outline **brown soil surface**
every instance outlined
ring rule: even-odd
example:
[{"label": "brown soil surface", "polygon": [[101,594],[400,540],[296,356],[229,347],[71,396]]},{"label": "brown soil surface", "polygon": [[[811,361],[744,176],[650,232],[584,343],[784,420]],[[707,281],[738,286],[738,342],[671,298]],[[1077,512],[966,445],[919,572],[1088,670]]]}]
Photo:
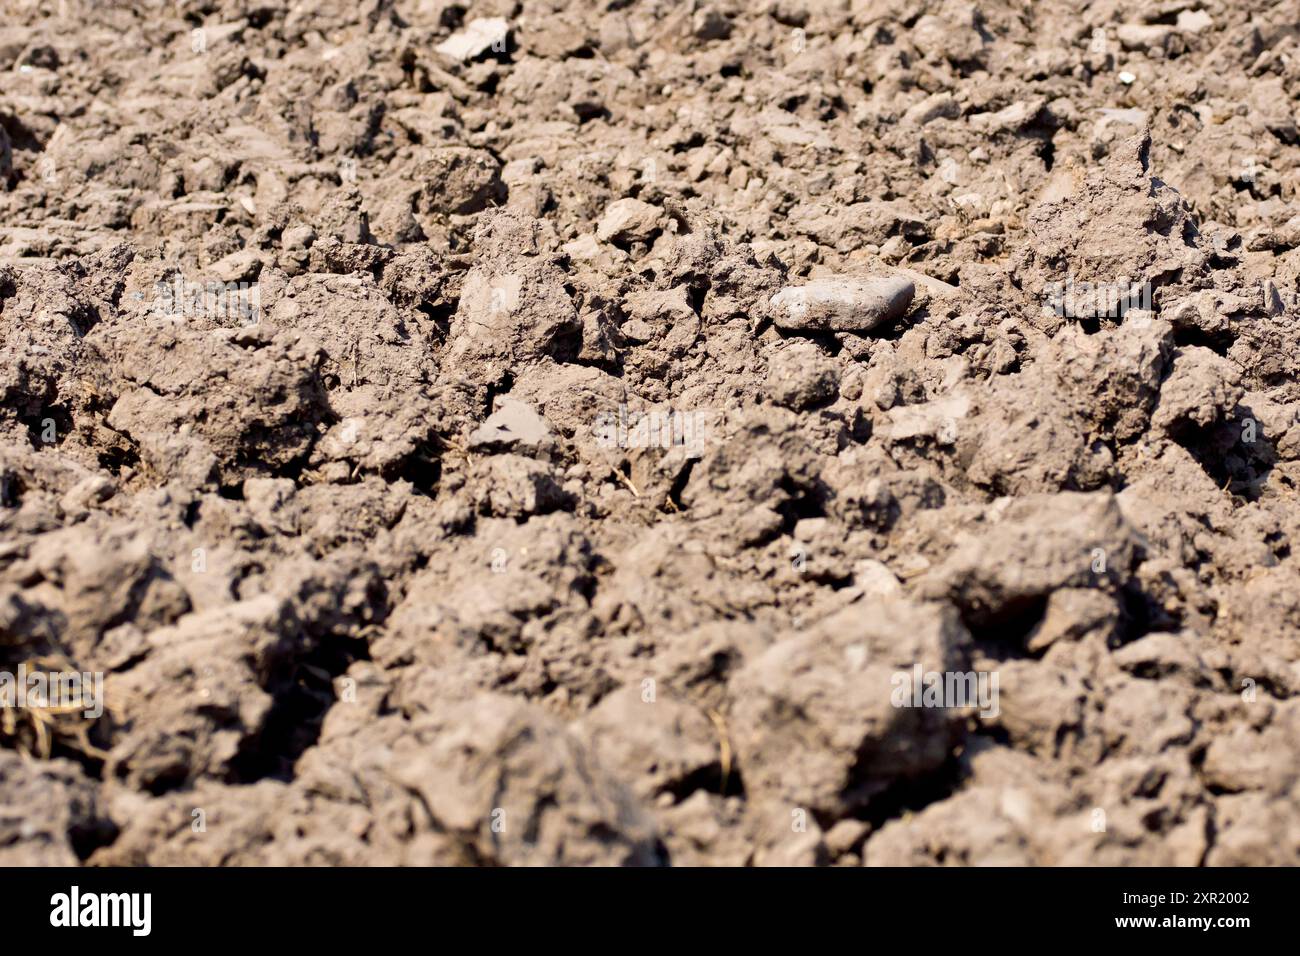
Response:
[{"label": "brown soil surface", "polygon": [[449,0],[4,0],[0,28],[0,672],[103,674],[102,716],[51,705],[0,708],[0,864],[941,864],[1257,865],[1300,863],[1300,364],[1300,13],[1294,0],[696,0],[456,2]]}]

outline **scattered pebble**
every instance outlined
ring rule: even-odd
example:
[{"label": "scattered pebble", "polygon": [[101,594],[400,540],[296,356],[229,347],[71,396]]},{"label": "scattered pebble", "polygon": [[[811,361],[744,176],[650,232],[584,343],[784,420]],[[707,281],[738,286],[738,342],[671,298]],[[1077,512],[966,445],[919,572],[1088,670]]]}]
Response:
[{"label": "scattered pebble", "polygon": [[907,278],[896,276],[861,279],[849,276],[814,279],[800,286],[787,286],[773,296],[770,303],[773,322],[779,328],[790,330],[820,330],[866,332],[902,315],[911,303],[915,290],[913,282]]}]

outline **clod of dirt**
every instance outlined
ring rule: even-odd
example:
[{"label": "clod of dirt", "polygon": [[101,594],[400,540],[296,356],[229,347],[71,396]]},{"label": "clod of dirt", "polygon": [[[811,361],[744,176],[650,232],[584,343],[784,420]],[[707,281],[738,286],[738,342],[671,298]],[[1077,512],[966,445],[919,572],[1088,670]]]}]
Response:
[{"label": "clod of dirt", "polygon": [[609,242],[624,243],[649,240],[659,228],[663,217],[661,210],[649,204],[634,198],[624,198],[613,203],[607,208],[597,227],[596,235],[599,240]]},{"label": "clod of dirt", "polygon": [[995,502],[987,516],[988,524],[958,537],[955,549],[917,585],[922,595],[945,596],[960,608],[967,623],[975,628],[1005,625],[1034,610],[1036,603],[1064,588],[1094,587],[1114,590],[1125,582],[1136,557],[1137,538],[1111,494],[1063,493],[1049,496],[1028,496]]},{"label": "clod of dirt", "polygon": [[960,735],[960,719],[955,712],[897,706],[891,699],[894,675],[919,663],[926,670],[941,672],[964,670],[967,634],[952,614],[898,600],[852,606],[820,622],[805,634],[782,638],[739,670],[730,688],[733,696],[732,726],[748,792],[755,800],[776,801],[813,811],[821,821],[834,821],[858,809],[897,781],[907,781],[937,770],[948,758]]}]

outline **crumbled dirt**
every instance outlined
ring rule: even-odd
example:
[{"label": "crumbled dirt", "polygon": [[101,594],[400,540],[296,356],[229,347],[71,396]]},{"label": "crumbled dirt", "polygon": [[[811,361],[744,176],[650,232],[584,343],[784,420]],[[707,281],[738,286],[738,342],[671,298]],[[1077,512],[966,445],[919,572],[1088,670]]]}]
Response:
[{"label": "crumbled dirt", "polygon": [[[0,665],[104,674],[104,713],[0,711],[0,864],[970,864],[1255,865],[1300,863],[1300,417],[1300,20],[1294,0],[835,0],[558,1],[7,0],[0,49]],[[996,677],[997,706],[898,707],[893,684],[914,669]]]}]

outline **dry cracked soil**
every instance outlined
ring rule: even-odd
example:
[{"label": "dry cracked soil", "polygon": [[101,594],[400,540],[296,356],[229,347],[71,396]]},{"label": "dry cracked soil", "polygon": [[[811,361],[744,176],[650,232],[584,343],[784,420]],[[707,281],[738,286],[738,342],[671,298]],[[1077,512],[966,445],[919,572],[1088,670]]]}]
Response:
[{"label": "dry cracked soil", "polygon": [[471,0],[2,0],[0,65],[0,865],[205,865],[1267,865],[1300,863],[1300,330],[1300,7],[1292,0],[600,0]]}]

